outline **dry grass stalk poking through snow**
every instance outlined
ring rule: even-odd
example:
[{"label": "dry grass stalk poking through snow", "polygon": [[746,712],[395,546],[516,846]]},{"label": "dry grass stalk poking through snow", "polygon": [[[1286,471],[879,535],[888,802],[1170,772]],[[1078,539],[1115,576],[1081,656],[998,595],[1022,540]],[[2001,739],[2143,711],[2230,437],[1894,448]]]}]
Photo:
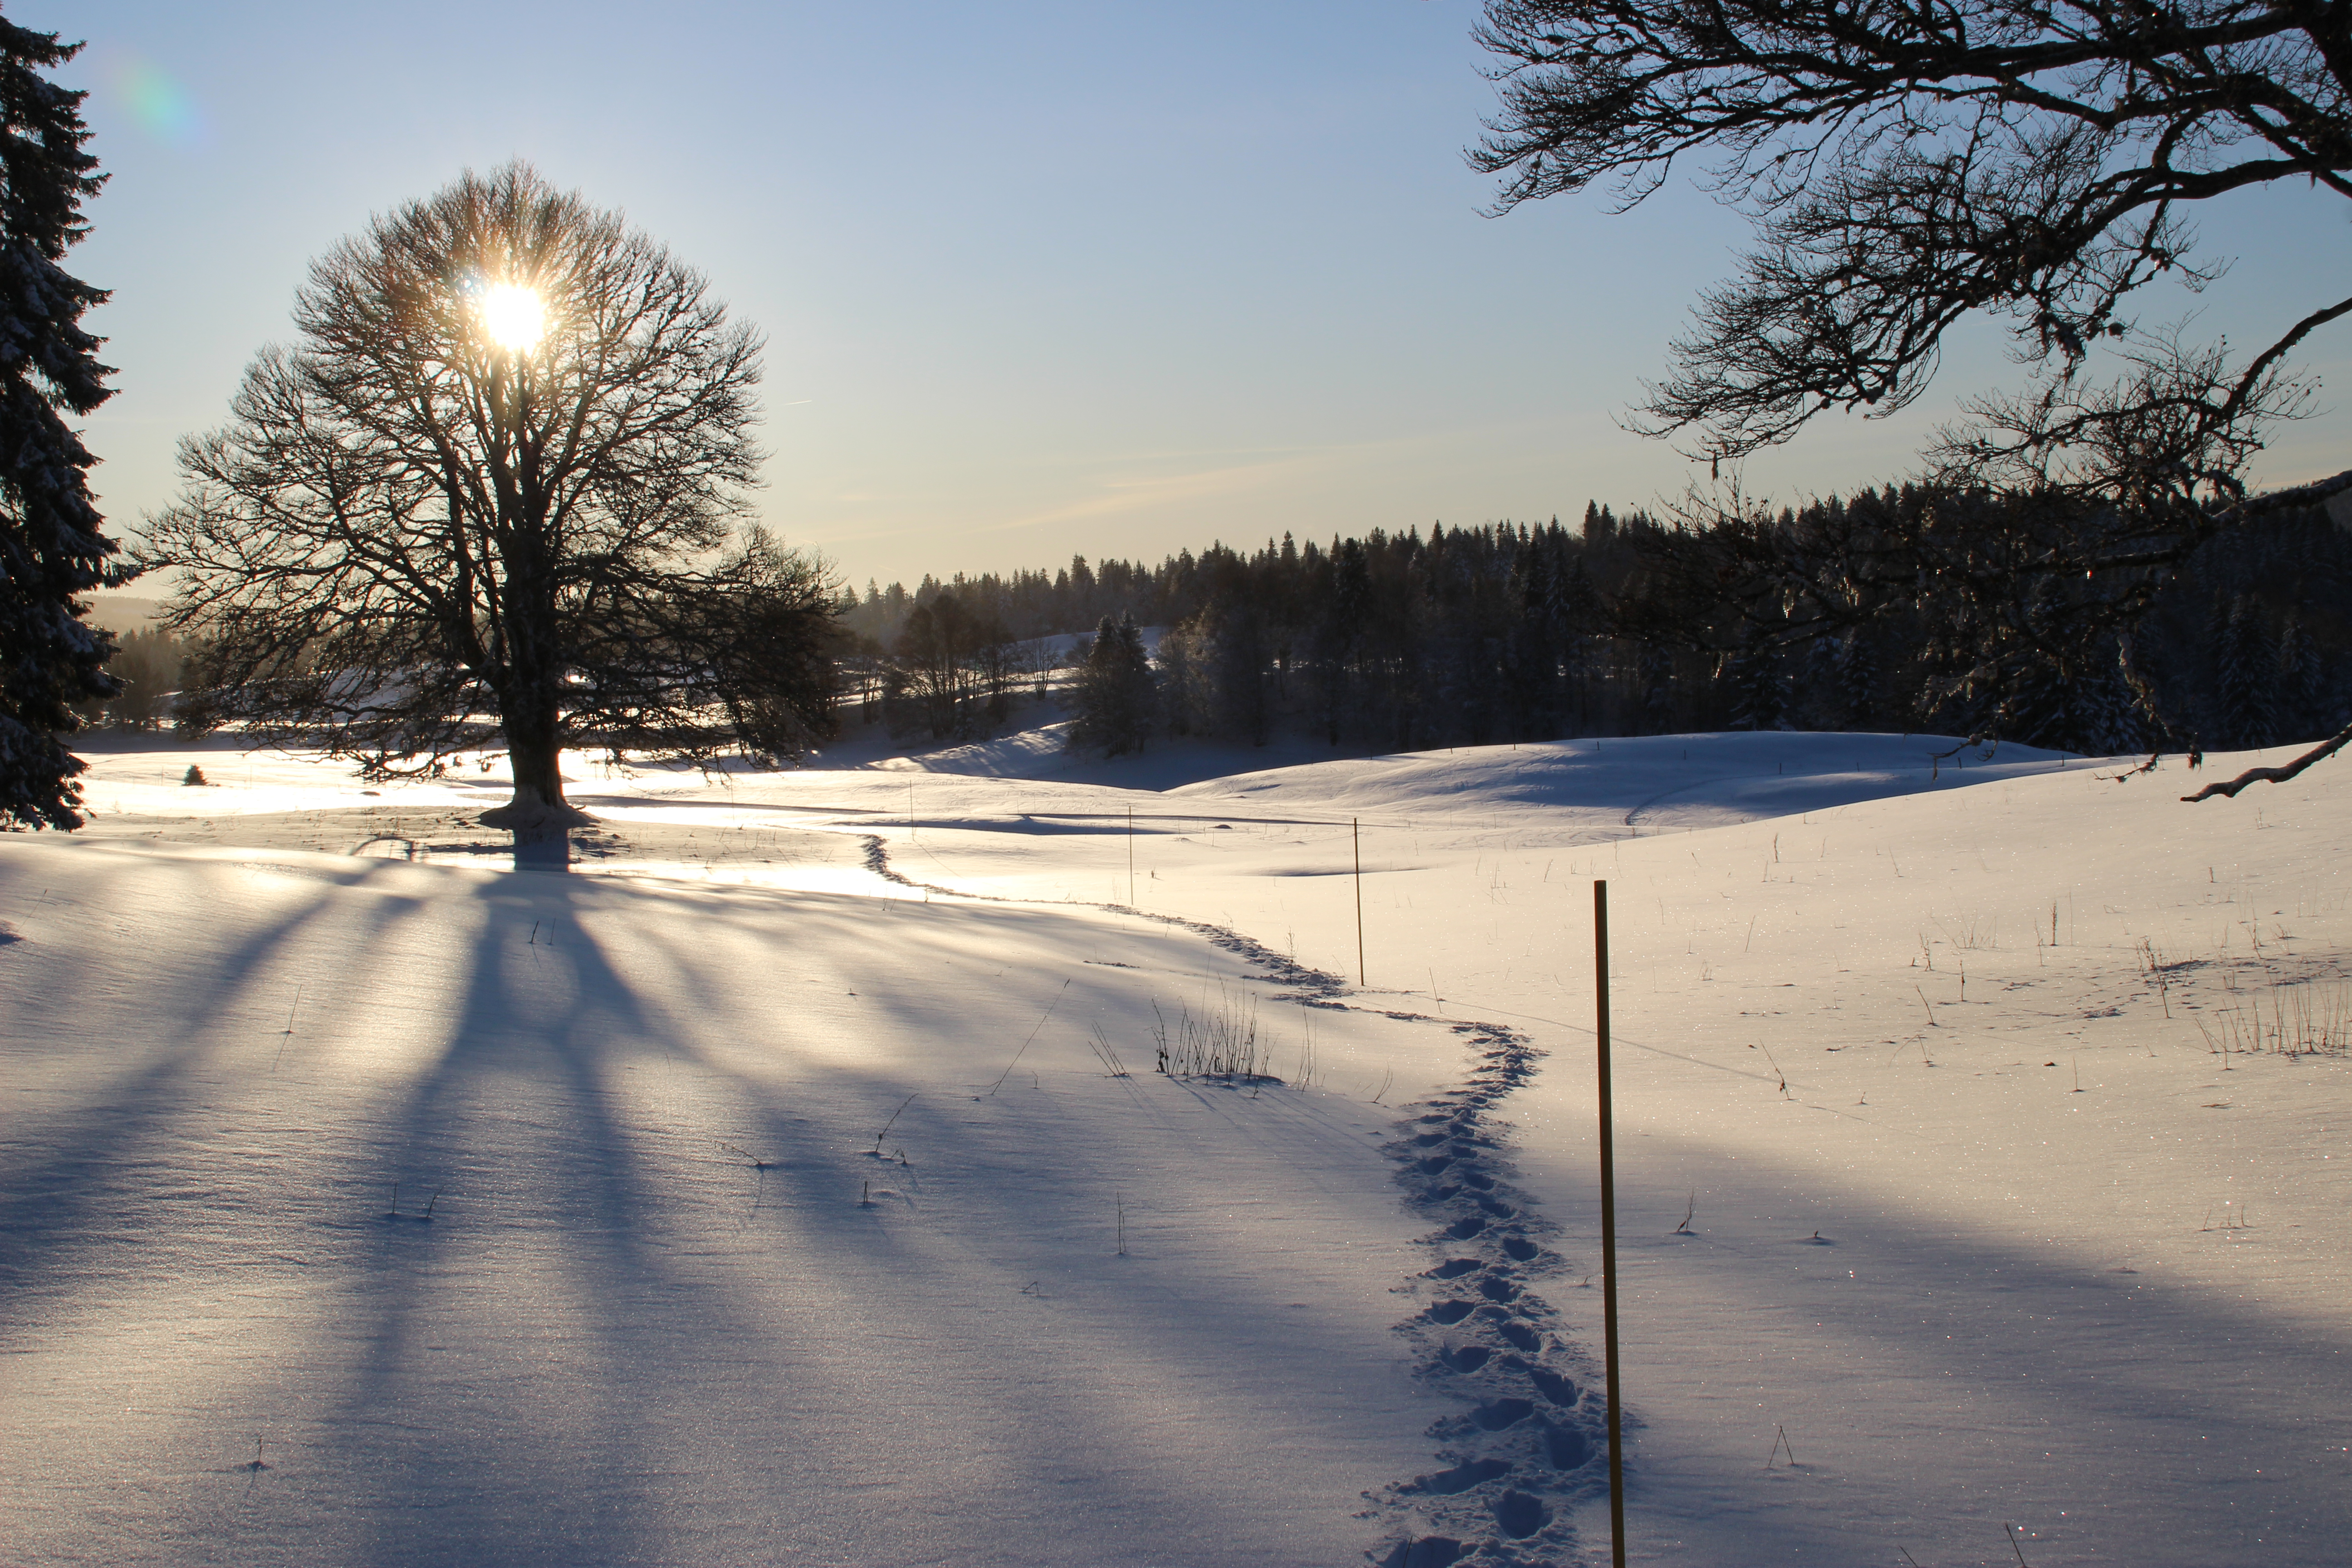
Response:
[{"label": "dry grass stalk poking through snow", "polygon": [[2307,981],[2268,987],[2264,993],[2250,993],[2207,1016],[2191,1016],[2211,1053],[2225,1057],[2267,1051],[2290,1057],[2352,1055],[2352,985],[2339,981],[2322,986]]},{"label": "dry grass stalk poking through snow", "polygon": [[1181,1002],[1173,1030],[1156,1001],[1153,1005],[1157,1069],[1164,1075],[1179,1078],[1196,1077],[1244,1081],[1273,1081],[1271,1037],[1261,1039],[1255,998],[1221,993],[1219,1003],[1198,1018]]}]

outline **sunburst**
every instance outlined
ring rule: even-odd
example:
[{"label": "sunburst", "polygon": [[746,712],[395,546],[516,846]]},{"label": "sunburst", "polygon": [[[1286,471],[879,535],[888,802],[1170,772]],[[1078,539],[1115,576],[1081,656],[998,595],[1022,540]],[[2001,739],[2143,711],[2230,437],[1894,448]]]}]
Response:
[{"label": "sunburst", "polygon": [[485,332],[500,347],[517,354],[528,351],[539,342],[546,328],[546,310],[536,291],[527,286],[509,283],[488,286],[480,293],[477,307]]}]

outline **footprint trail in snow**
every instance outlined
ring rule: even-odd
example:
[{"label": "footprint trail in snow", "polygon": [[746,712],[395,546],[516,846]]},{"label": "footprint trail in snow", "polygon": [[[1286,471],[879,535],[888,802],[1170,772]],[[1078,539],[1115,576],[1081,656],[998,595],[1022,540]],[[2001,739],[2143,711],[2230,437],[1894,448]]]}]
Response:
[{"label": "footprint trail in snow", "polygon": [[1476,1063],[1463,1085],[1414,1108],[1386,1148],[1412,1207],[1442,1224],[1423,1240],[1433,1264],[1402,1289],[1423,1305],[1398,1327],[1414,1347],[1418,1374],[1465,1407],[1431,1426],[1439,1468],[1366,1494],[1389,1537],[1368,1556],[1386,1568],[1443,1568],[1460,1563],[1532,1568],[1559,1562],[1575,1547],[1569,1512],[1606,1487],[1594,1458],[1604,1443],[1597,1401],[1583,1395],[1592,1367],[1590,1355],[1564,1336],[1557,1311],[1530,1288],[1533,1280],[1565,1273],[1565,1262],[1547,1243],[1559,1227],[1534,1212],[1527,1194],[1512,1182],[1509,1125],[1494,1116],[1498,1103],[1530,1078],[1544,1052],[1505,1026],[1393,1016],[1444,1024],[1465,1037]]},{"label": "footprint trail in snow", "polygon": [[[1494,1115],[1500,1102],[1531,1078],[1545,1052],[1506,1026],[1360,1007],[1340,999],[1350,989],[1341,978],[1300,963],[1230,928],[1118,904],[1091,906],[1192,931],[1255,967],[1257,979],[1290,988],[1275,999],[1443,1027],[1463,1037],[1474,1063],[1461,1085],[1412,1108],[1383,1151],[1394,1163],[1408,1206],[1443,1224],[1423,1240],[1433,1265],[1398,1289],[1423,1304],[1397,1326],[1412,1348],[1416,1374],[1465,1407],[1431,1426],[1436,1469],[1364,1493],[1383,1538],[1363,1556],[1384,1568],[1447,1568],[1459,1563],[1505,1568],[1546,1568],[1574,1552],[1571,1510],[1605,1492],[1605,1426],[1598,1394],[1585,1394],[1598,1370],[1590,1353],[1565,1335],[1557,1310],[1530,1288],[1533,1280],[1565,1274],[1566,1263],[1545,1241],[1559,1230],[1511,1180],[1510,1126]],[[894,883],[966,900],[1022,902],[918,881],[892,868],[883,839],[865,834],[867,869]]]}]

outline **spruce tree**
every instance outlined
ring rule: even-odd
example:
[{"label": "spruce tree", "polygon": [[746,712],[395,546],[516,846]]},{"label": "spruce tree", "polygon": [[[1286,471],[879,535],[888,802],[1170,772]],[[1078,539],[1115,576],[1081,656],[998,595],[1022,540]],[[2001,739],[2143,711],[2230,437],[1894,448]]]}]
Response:
[{"label": "spruce tree", "polygon": [[1675,727],[1676,703],[1675,671],[1672,653],[1661,644],[1652,642],[1642,645],[1637,662],[1637,679],[1640,693],[1639,721],[1627,728],[1633,733],[1658,734],[1672,732]]},{"label": "spruce tree", "polygon": [[1849,728],[1850,717],[1845,709],[1841,672],[1843,644],[1833,637],[1825,635],[1814,637],[1807,648],[1798,696],[1800,711],[1809,729],[1834,731]]},{"label": "spruce tree", "polygon": [[2324,668],[2318,645],[2300,617],[2292,617],[2281,640],[2279,653],[2283,723],[2291,740],[2318,735],[2337,727],[2336,707],[2328,700]]},{"label": "spruce tree", "polygon": [[2147,738],[2137,702],[2124,677],[2119,648],[2102,648],[2101,655],[2085,672],[2074,698],[2075,731],[2072,748],[2089,755],[2120,755],[2137,751]]},{"label": "spruce tree", "polygon": [[84,622],[88,590],[126,583],[133,574],[112,561],[119,546],[104,536],[86,476],[95,459],[65,421],[66,414],[89,415],[111,394],[96,354],[101,341],[80,327],[80,317],[108,296],[66,273],[58,263],[88,229],[79,208],[102,184],[79,110],[85,94],[62,89],[39,73],[70,60],[82,47],[0,20],[0,827],[72,829],[80,826],[79,774],[84,765],[61,742],[80,725],[70,705],[114,696],[118,687],[104,672],[113,639]]},{"label": "spruce tree", "polygon": [[1501,701],[1516,740],[1529,741],[1547,739],[1556,731],[1555,699],[1562,652],[1557,605],[1559,589],[1549,551],[1523,542],[1516,549],[1509,577],[1514,601],[1500,670]]},{"label": "spruce tree", "polygon": [[1267,678],[1269,659],[1262,620],[1254,605],[1244,602],[1219,606],[1209,648],[1208,685],[1213,695],[1212,727],[1221,736],[1254,746],[1265,745],[1271,734],[1272,716]]},{"label": "spruce tree", "polygon": [[1139,630],[1129,616],[1115,623],[1107,615],[1101,621],[1081,665],[1074,688],[1074,720],[1068,733],[1068,750],[1096,750],[1110,757],[1144,750],[1157,706],[1156,684]]},{"label": "spruce tree", "polygon": [[1788,689],[1773,647],[1757,638],[1743,638],[1743,645],[1726,658],[1721,677],[1731,703],[1729,721],[1731,728],[1750,731],[1781,731],[1790,729]]},{"label": "spruce tree", "polygon": [[1849,631],[1839,644],[1837,661],[1839,700],[1848,728],[1870,729],[1878,717],[1881,674],[1879,660],[1873,640],[1864,628],[1858,626]]},{"label": "spruce tree", "polygon": [[2240,749],[2257,749],[2273,743],[2273,701],[2278,661],[2257,605],[2242,594],[2230,601],[2216,652],[2217,716],[2224,744]]}]

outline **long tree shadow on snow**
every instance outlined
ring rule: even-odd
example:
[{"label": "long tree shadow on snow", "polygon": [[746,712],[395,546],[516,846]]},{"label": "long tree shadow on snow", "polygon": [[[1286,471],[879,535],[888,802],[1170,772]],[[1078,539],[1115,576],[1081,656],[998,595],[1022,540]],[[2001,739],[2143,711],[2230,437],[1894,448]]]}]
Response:
[{"label": "long tree shadow on snow", "polygon": [[[1169,1472],[1150,1403],[1040,1374],[1002,1386],[985,1402],[958,1402],[908,1351],[962,1377],[1041,1353],[1034,1326],[1000,1311],[1024,1300],[1023,1260],[992,1260],[1002,1302],[960,1296],[970,1258],[1053,1222],[995,1167],[1036,1163],[1035,1151],[982,1149],[950,1180],[929,1152],[973,1146],[972,1102],[920,1083],[891,1140],[924,1157],[899,1167],[859,1149],[908,1086],[901,1078],[825,1060],[828,1081],[854,1085],[855,1125],[715,1058],[697,1025],[647,998],[716,992],[719,962],[646,922],[619,956],[592,934],[626,891],[550,878],[530,889],[529,907],[488,907],[451,1038],[377,1141],[376,1163],[415,1187],[405,1219],[368,1218],[345,1314],[362,1338],[327,1425],[333,1468],[368,1499],[355,1558],[522,1563],[687,1556],[686,1540],[761,1553],[788,1543],[835,1561],[918,1561],[919,1536],[877,1541],[851,1460],[834,1452],[881,1423],[916,1423],[920,1452],[984,1456],[997,1479],[975,1489],[994,1511],[952,1529],[954,1561],[1033,1561],[1044,1548],[1023,1522],[1047,1529],[1074,1450],[1091,1456],[1087,1478],[1107,1521],[1190,1511],[1201,1478]],[[1251,1389],[1250,1358],[1296,1356],[1296,1345],[1205,1334],[1200,1324],[1284,1319],[1278,1287],[1241,1276],[1264,1300],[1236,1303],[1232,1276],[1153,1282],[1160,1331],[1121,1337],[1128,1387],[1197,1404],[1205,1380]],[[509,1341],[537,1333],[562,1350],[524,1383],[486,1386],[463,1375],[467,1333]],[[896,934],[919,922],[954,952],[1003,913],[907,905]],[[783,899],[803,931],[831,920],[847,935],[870,936],[870,902]],[[893,1223],[894,1206],[937,1203],[960,1216],[953,1236]],[[490,1301],[454,1300],[449,1291],[468,1258],[499,1281]],[[1081,1560],[1150,1559],[1159,1542],[1067,1543]],[[922,1026],[910,997],[875,998],[884,1035]],[[1195,1561],[1262,1561],[1244,1533]],[[627,1080],[636,1072],[662,1077],[657,1121]],[[479,1150],[520,1144],[527,1157],[495,1168]],[[1291,1115],[1282,1135],[1340,1137]],[[1017,1129],[1046,1139],[1054,1122],[1044,1110]],[[430,1226],[413,1215],[434,1189],[443,1194]],[[887,1190],[887,1201],[860,1205],[860,1184]],[[549,1495],[578,1503],[551,1510],[530,1500]]]},{"label": "long tree shadow on snow", "polygon": [[[49,1293],[68,1290],[91,1247],[138,1243],[143,1231],[196,1225],[215,1227],[226,1244],[243,1238],[242,1210],[222,1203],[216,1171],[194,1185],[178,1184],[189,1202],[184,1213],[157,1213],[151,1205],[157,1180],[188,1173],[205,1156],[195,1142],[213,1129],[201,1103],[205,1089],[275,1075],[292,1042],[268,1028],[256,991],[266,970],[287,958],[341,889],[363,883],[373,868],[355,861],[348,874],[314,873],[326,887],[299,898],[235,936],[226,953],[199,967],[148,975],[150,988],[134,996],[93,995],[68,975],[47,976],[45,987],[18,982],[10,1001],[13,1027],[79,1056],[109,1056],[150,1033],[159,997],[170,997],[160,1043],[51,1117],[20,1111],[7,1136],[5,1181],[0,1183],[0,1289]],[[342,950],[355,972],[365,973],[392,948],[403,925],[424,911],[417,900],[383,898]],[[127,859],[118,868],[127,877],[138,865]],[[117,1024],[117,1007],[136,1015]]]}]

